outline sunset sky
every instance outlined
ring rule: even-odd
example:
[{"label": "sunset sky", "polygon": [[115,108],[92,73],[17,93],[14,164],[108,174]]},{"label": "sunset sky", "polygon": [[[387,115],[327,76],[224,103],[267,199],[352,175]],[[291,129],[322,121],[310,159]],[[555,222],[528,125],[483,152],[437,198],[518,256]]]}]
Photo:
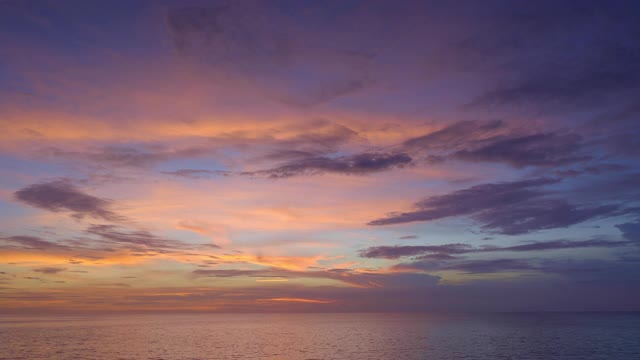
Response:
[{"label": "sunset sky", "polygon": [[60,1],[0,0],[0,313],[23,313],[127,311],[387,311],[640,310],[640,8],[635,1],[172,1]]}]

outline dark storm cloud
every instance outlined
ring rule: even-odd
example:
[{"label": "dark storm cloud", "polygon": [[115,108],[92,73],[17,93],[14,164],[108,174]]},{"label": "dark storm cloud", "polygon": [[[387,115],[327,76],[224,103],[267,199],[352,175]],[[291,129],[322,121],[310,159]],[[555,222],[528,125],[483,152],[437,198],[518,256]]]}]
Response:
[{"label": "dark storm cloud", "polygon": [[302,175],[315,175],[325,173],[334,173],[354,175],[366,174],[388,170],[396,168],[401,168],[410,164],[412,159],[409,155],[402,153],[362,153],[354,155],[337,157],[333,158],[327,157],[316,157],[304,158],[287,163],[271,169],[243,173],[244,175],[261,176],[265,176],[271,178],[284,178]]},{"label": "dark storm cloud", "polygon": [[462,150],[455,153],[454,157],[461,160],[479,162],[503,162],[511,165],[515,167],[534,166],[554,166],[563,165],[588,160],[590,156],[576,154],[580,148],[581,137],[576,134],[571,134],[561,135],[550,133],[538,134],[502,139],[472,150]]},{"label": "dark storm cloud", "polygon": [[44,267],[40,268],[37,268],[32,271],[37,272],[44,274],[56,274],[58,273],[66,270],[66,268],[48,267]]},{"label": "dark storm cloud", "polygon": [[466,215],[478,222],[481,228],[486,231],[510,235],[515,235],[540,230],[566,227],[592,219],[622,215],[636,211],[632,208],[625,208],[617,204],[597,205],[586,205],[572,204],[563,199],[554,198],[552,194],[544,190],[544,186],[556,183],[560,180],[548,178],[540,178],[531,180],[477,185],[466,189],[456,191],[449,194],[429,197],[415,204],[415,211],[400,213],[391,213],[387,217],[370,221],[368,225],[388,225],[422,221],[430,221],[449,217]]},{"label": "dark storm cloud", "polygon": [[78,189],[68,181],[60,180],[41,183],[33,184],[15,192],[15,198],[22,202],[32,206],[54,212],[67,211],[72,212],[74,217],[82,218],[89,217],[111,221],[123,221],[125,218],[117,214],[110,210],[111,201],[90,195],[83,192]]},{"label": "dark storm cloud", "polygon": [[360,256],[367,258],[379,258],[394,259],[402,257],[422,255],[426,254],[433,255],[455,255],[473,253],[502,252],[550,251],[555,250],[585,248],[610,248],[630,245],[632,241],[615,241],[600,239],[595,239],[579,241],[573,241],[561,239],[559,240],[533,242],[520,245],[502,247],[486,245],[488,246],[474,247],[467,244],[453,244],[426,246],[380,246],[367,248],[360,251]]}]

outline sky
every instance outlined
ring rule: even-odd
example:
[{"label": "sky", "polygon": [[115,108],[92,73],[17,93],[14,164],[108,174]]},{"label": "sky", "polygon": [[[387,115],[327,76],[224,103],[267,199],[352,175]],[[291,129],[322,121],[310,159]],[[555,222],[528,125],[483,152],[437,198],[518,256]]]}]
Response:
[{"label": "sky", "polygon": [[168,311],[259,312],[408,311],[640,311],[640,16],[636,1],[208,1],[60,1],[4,0],[0,2],[0,312],[14,314]]}]

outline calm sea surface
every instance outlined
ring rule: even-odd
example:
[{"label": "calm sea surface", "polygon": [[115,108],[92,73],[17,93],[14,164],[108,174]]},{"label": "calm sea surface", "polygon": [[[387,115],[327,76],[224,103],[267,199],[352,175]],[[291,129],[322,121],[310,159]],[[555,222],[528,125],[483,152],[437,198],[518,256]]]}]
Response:
[{"label": "calm sea surface", "polygon": [[529,313],[525,314],[440,315],[422,314],[242,314],[99,316],[85,317],[0,317],[0,359],[298,359],[515,359],[586,359],[629,360],[640,359],[640,313]]}]

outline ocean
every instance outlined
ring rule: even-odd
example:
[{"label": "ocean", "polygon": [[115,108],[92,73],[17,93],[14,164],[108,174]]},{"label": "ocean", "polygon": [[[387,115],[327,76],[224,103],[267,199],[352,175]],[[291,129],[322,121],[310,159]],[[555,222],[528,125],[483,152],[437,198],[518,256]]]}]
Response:
[{"label": "ocean", "polygon": [[583,359],[629,360],[640,359],[640,313],[510,313],[492,314],[335,313],[331,314],[226,314],[148,315],[52,316],[0,316],[0,359],[75,359],[156,359],[395,359],[467,359],[472,360]]}]

